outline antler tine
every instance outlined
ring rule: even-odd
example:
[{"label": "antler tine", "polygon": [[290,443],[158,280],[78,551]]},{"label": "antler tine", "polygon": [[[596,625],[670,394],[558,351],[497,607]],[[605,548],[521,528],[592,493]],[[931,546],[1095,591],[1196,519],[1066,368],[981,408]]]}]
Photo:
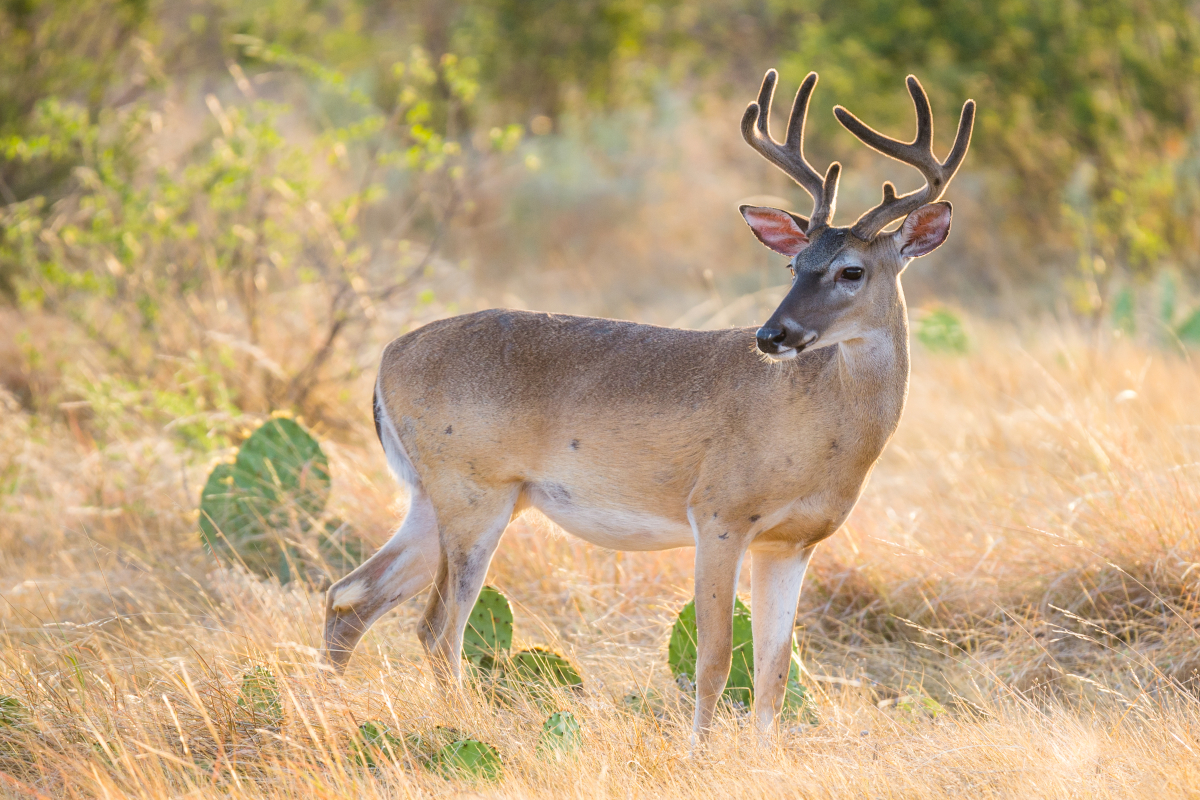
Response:
[{"label": "antler tine", "polygon": [[915,76],[909,75],[906,82],[914,104],[917,120],[917,134],[912,143],[906,143],[888,137],[870,128],[842,106],[835,107],[834,112],[839,122],[859,140],[881,153],[918,169],[927,183],[921,188],[898,197],[892,183],[884,183],[884,201],[858,218],[851,231],[860,239],[870,239],[891,222],[907,215],[916,209],[941,197],[960,166],[968,149],[974,120],[975,102],[969,99],[964,103],[954,144],[945,161],[939,162],[932,152],[933,126],[932,113],[927,94]]},{"label": "antler tine", "polygon": [[775,69],[767,70],[757,100],[746,108],[741,125],[743,137],[754,150],[783,171],[809,193],[815,204],[808,226],[809,232],[828,224],[834,214],[840,166],[837,162],[831,164],[824,178],[808,163],[803,153],[803,140],[808,104],[818,79],[816,72],[810,72],[797,91],[789,119],[784,144],[774,141],[769,130],[769,117],[778,75]]}]

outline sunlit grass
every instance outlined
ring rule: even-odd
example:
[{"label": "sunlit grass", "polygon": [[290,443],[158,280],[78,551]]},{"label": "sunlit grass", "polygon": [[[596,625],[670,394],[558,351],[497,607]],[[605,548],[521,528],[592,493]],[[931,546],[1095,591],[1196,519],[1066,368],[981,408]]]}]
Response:
[{"label": "sunlit grass", "polygon": [[[1186,356],[1045,327],[1023,339],[973,321],[967,355],[916,353],[905,419],[848,525],[817,552],[801,602],[798,630],[820,724],[786,724],[777,742],[760,744],[747,717],[726,711],[708,748],[689,754],[690,700],[674,686],[665,661],[672,615],[690,598],[691,551],[614,554],[563,536],[534,514],[511,525],[488,577],[512,599],[516,618],[517,646],[550,645],[580,665],[586,689],[498,706],[469,689],[459,696],[441,691],[424,662],[413,629],[423,599],[405,605],[374,626],[340,680],[316,664],[323,599],[314,586],[280,585],[216,566],[199,546],[195,506],[208,465],[185,456],[162,433],[134,424],[98,451],[68,425],[31,419],[11,402],[0,416],[0,693],[19,698],[28,718],[0,730],[0,797],[244,796],[356,798],[443,795],[469,790],[487,796],[965,796],[1122,797],[1188,793],[1200,786],[1199,610],[1200,378]],[[328,441],[336,511],[378,544],[404,512],[363,409],[346,406],[359,427]],[[446,725],[497,746],[505,762],[498,783],[451,783],[405,752],[370,769],[356,762],[352,740],[367,719],[403,736]],[[238,703],[243,674],[259,665],[272,671],[281,693],[282,721],[255,715]],[[555,707],[572,711],[583,724],[583,747],[572,756],[538,751],[542,722]]]}]

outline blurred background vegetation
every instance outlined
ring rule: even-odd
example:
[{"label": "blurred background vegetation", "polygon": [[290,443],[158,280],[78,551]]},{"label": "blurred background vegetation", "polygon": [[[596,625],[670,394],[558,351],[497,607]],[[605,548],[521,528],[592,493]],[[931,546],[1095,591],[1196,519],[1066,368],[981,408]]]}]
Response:
[{"label": "blurred background vegetation", "polygon": [[334,427],[382,342],[431,317],[493,305],[525,306],[695,326],[756,323],[784,279],[783,265],[752,241],[733,209],[745,197],[766,195],[806,213],[809,200],[741,143],[736,123],[767,67],[779,66],[787,94],[811,68],[822,75],[809,126],[813,160],[844,162],[843,223],[874,203],[884,178],[911,189],[917,174],[865,151],[830,118],[829,107],[841,102],[883,130],[906,136],[913,119],[902,77],[915,72],[931,93],[943,150],[962,100],[974,96],[981,111],[968,164],[951,191],[957,222],[949,245],[909,271],[908,294],[932,325],[920,341],[962,353],[968,342],[949,306],[1012,323],[1050,316],[1180,349],[1200,340],[1200,314],[1192,298],[1200,270],[1200,5],[1190,0],[838,0],[662,0],[175,0],[3,0],[0,20],[0,382],[30,410],[63,410],[87,437],[102,437],[102,408],[139,408],[188,446],[222,446],[239,414],[289,408]]}]

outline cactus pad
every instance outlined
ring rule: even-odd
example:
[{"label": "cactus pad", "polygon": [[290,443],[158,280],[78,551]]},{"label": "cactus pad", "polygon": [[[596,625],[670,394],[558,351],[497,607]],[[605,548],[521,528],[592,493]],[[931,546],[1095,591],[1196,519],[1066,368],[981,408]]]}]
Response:
[{"label": "cactus pad", "polygon": [[0,727],[18,727],[22,725],[26,722],[28,716],[24,707],[17,698],[7,695],[0,695]]},{"label": "cactus pad", "polygon": [[569,712],[559,711],[550,715],[544,723],[539,741],[539,750],[546,752],[552,751],[565,752],[576,750],[582,742],[582,728],[573,714]]},{"label": "cactus pad", "polygon": [[209,477],[201,496],[200,525],[204,543],[211,552],[245,565],[259,574],[290,578],[289,560],[295,557],[286,544],[287,535],[310,529],[324,508],[330,491],[330,476],[328,462],[317,441],[296,422],[285,418],[275,418],[264,423],[242,445],[234,463],[216,465]]},{"label": "cactus pad", "polygon": [[582,687],[582,679],[573,665],[565,657],[544,648],[534,648],[516,653],[512,656],[506,668],[514,680],[526,686],[547,685],[551,687],[559,687],[576,689]]},{"label": "cactus pad", "polygon": [[359,725],[355,739],[351,743],[352,760],[361,766],[375,767],[384,761],[393,761],[405,752],[405,742],[390,732],[388,728],[379,721],[369,720]]},{"label": "cactus pad", "polygon": [[499,752],[492,745],[473,739],[460,739],[442,747],[432,756],[430,767],[448,779],[471,780],[498,780],[502,773],[502,762]]},{"label": "cactus pad", "polygon": [[463,657],[476,666],[486,670],[495,668],[511,648],[513,636],[513,614],[507,598],[498,590],[490,586],[484,586],[469,617],[463,640]]},{"label": "cactus pad", "polygon": [[258,665],[243,675],[242,683],[237,703],[239,707],[257,719],[273,726],[281,725],[283,718],[282,702],[275,677],[269,669]]},{"label": "cactus pad", "polygon": [[[736,599],[733,620],[733,659],[729,678],[723,697],[728,700],[749,707],[753,691],[753,649],[750,611],[740,599]],[[697,629],[695,605],[693,600],[681,610],[673,627],[668,649],[668,663],[679,684],[689,691],[693,690],[695,680]],[[802,684],[798,646],[793,636],[791,662],[784,699],[784,712],[814,725],[817,719],[811,695]]]},{"label": "cactus pad", "polygon": [[[733,654],[731,670],[723,697],[727,700],[748,706],[752,695],[753,685],[753,650],[750,611],[740,599],[735,599],[732,636]],[[694,685],[697,656],[697,626],[695,604],[692,600],[681,611],[673,627],[668,649],[668,663],[673,674],[679,682],[689,688]]]},{"label": "cactus pad", "polygon": [[806,724],[815,725],[819,723],[819,717],[816,711],[815,701],[810,693],[801,681],[802,671],[798,647],[793,637],[793,644],[788,677],[783,703],[783,712],[785,716]]}]

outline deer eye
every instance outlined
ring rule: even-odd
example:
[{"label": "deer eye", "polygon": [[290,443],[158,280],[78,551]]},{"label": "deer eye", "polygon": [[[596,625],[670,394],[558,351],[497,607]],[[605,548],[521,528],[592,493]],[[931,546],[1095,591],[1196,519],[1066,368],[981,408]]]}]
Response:
[{"label": "deer eye", "polygon": [[847,267],[842,270],[838,276],[838,279],[850,281],[854,282],[862,279],[864,272],[863,268],[859,267]]}]

